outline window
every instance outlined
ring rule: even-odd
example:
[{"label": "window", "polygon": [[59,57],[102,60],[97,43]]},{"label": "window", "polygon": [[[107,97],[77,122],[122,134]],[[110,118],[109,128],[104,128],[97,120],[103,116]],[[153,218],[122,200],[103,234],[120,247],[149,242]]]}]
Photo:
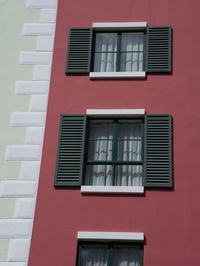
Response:
[{"label": "window", "polygon": [[78,248],[78,253],[77,266],[142,266],[143,248],[142,244],[130,243],[123,243],[111,242],[107,243],[91,242],[80,242]]},{"label": "window", "polygon": [[144,32],[125,32],[119,31],[117,32],[96,32],[95,35],[94,61],[93,71],[96,72],[136,72],[144,70]]},{"label": "window", "polygon": [[88,150],[85,174],[85,185],[110,186],[142,186],[143,164],[143,123],[142,119],[123,119],[109,119],[89,120],[88,124],[89,134],[87,144]]},{"label": "window", "polygon": [[149,27],[146,22],[132,22],[130,23],[93,23],[93,28],[80,28],[70,29],[69,36],[66,71],[66,74],[90,74],[90,78],[119,78],[124,77],[128,78],[135,77],[145,77],[146,73],[171,73],[171,27]]},{"label": "window", "polygon": [[[135,193],[134,188],[138,188],[142,194],[141,188],[146,187],[172,187],[172,120],[170,115],[154,115],[147,114],[127,115],[127,110],[100,110],[102,115],[95,115],[96,117],[91,117],[91,114],[87,115],[62,115],[61,119],[60,134],[55,181],[55,186],[83,186],[90,187],[89,189],[101,186],[103,191],[117,193]],[[133,108],[132,113],[139,110]],[[106,190],[111,187],[112,192]],[[114,115],[110,116],[113,111]],[[125,192],[122,192],[123,188]]]},{"label": "window", "polygon": [[140,232],[89,232],[78,232],[77,236],[78,238],[78,245],[77,266],[138,266],[142,266],[143,255],[144,233]]}]

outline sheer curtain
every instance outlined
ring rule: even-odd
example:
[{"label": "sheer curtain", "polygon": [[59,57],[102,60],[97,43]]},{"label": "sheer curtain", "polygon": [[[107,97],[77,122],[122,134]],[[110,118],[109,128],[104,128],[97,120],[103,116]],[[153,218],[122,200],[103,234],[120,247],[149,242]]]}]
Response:
[{"label": "sheer curtain", "polygon": [[94,65],[94,72],[115,72],[116,70],[116,65],[117,39],[117,34],[115,33],[97,33],[96,36],[95,54]]},{"label": "sheer curtain", "polygon": [[[142,154],[142,126],[140,122],[133,121],[131,122],[127,122],[119,123],[118,144],[118,161],[134,162],[138,162],[142,160],[141,158]],[[116,185],[121,186],[141,186],[142,184],[142,166],[140,165],[118,165],[116,171]]]},{"label": "sheer curtain", "polygon": [[[137,162],[141,161],[142,145],[142,126],[140,122],[129,121],[127,122],[118,122],[118,134],[117,147],[115,147],[117,153],[117,157],[115,163],[115,168],[113,170],[113,165],[108,163],[112,161],[113,130],[113,126],[112,121],[108,122],[96,122],[92,123],[90,127],[88,157],[88,161],[94,162],[93,164],[89,164],[86,166],[85,185],[104,186],[109,186],[113,185],[113,171],[115,170],[115,186],[142,186],[142,165],[131,165],[131,161],[137,163]],[[99,162],[99,164],[95,164],[95,161]],[[100,163],[104,160],[104,164]],[[122,165],[124,161],[126,164]],[[121,164],[117,164],[118,161]],[[130,165],[128,164],[130,161]]]},{"label": "sheer curtain", "polygon": [[[110,122],[95,122],[91,124],[90,129],[89,141],[88,160],[91,161],[104,161],[104,162],[113,160],[112,159],[112,138],[113,140],[112,131],[112,123]],[[112,173],[113,169],[112,165],[104,164],[88,165],[86,168],[86,176],[85,180],[87,185],[107,186],[112,185]]]},{"label": "sheer curtain", "polygon": [[122,33],[122,37],[121,52],[122,50],[121,57],[121,67],[120,71],[129,72],[134,72],[143,71],[143,45],[144,47],[143,40],[143,35],[142,33],[138,33],[134,32],[136,33]]},{"label": "sheer curtain", "polygon": [[106,247],[82,247],[81,250],[81,266],[107,266],[107,252]]},{"label": "sheer curtain", "polygon": [[[122,33],[121,38],[121,48],[119,52],[119,47],[117,47],[117,43],[118,35],[117,33],[96,33],[95,55],[94,62],[94,72],[114,72],[118,71],[125,72],[143,71],[143,51],[144,47],[143,40],[143,33],[131,32],[125,32],[127,33]],[[120,61],[120,70],[117,70],[117,50]]]},{"label": "sheer curtain", "polygon": [[[142,255],[141,250],[139,247],[131,246],[113,246],[112,249],[112,261],[111,265],[109,262],[109,265],[118,266],[142,266],[141,263],[141,257]],[[85,245],[81,247],[80,258],[80,265],[83,266],[108,266],[108,247],[100,244],[95,245],[97,246],[87,245]]]},{"label": "sheer curtain", "polygon": [[115,247],[113,250],[113,265],[116,266],[141,266],[141,257],[140,250],[136,248],[135,250],[133,247]]}]

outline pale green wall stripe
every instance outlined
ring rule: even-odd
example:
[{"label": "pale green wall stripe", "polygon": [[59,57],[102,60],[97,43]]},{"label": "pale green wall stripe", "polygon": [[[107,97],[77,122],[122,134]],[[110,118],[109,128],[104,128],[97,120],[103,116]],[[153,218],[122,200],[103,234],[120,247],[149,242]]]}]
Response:
[{"label": "pale green wall stripe", "polygon": [[3,262],[1,261],[6,261],[8,252],[9,240],[4,240],[0,239],[0,261]]},{"label": "pale green wall stripe", "polygon": [[15,205],[15,199],[11,199],[5,198],[6,199],[0,198],[0,218],[12,218],[13,216]]}]

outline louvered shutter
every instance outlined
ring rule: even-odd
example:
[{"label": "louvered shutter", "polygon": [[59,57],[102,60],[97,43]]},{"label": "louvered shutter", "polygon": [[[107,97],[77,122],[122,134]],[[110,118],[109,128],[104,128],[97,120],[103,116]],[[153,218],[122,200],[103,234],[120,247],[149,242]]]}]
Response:
[{"label": "louvered shutter", "polygon": [[146,68],[147,72],[153,72],[151,73],[162,72],[171,72],[171,42],[172,44],[171,32],[172,32],[170,27],[149,27],[147,30],[147,54],[148,52],[147,59],[147,64]]},{"label": "louvered shutter", "polygon": [[85,140],[86,116],[82,115],[61,115],[60,135],[58,151],[57,164],[55,182],[55,186],[80,186],[82,177],[83,165],[84,142]]},{"label": "louvered shutter", "polygon": [[69,35],[68,46],[68,50],[66,66],[66,74],[85,73],[89,73],[90,71],[90,59],[91,55],[92,35],[92,29],[88,28],[84,28],[80,29],[76,28],[77,29],[70,29]]},{"label": "louvered shutter", "polygon": [[170,115],[146,115],[145,118],[145,162],[144,185],[147,187],[171,187],[172,185],[172,128],[171,123],[172,123]]}]

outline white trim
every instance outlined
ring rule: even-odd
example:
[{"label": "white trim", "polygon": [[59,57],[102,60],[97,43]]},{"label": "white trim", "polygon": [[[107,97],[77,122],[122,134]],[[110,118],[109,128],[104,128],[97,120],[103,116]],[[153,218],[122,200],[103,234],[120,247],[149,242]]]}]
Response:
[{"label": "white trim", "polygon": [[142,186],[87,186],[83,185],[82,187],[81,185],[81,193],[122,193],[126,194],[137,193],[137,194],[144,193],[144,187]]},{"label": "white trim", "polygon": [[145,109],[87,109],[86,112],[87,115],[141,115],[145,114]]},{"label": "white trim", "polygon": [[139,71],[137,72],[90,72],[89,75],[91,79],[112,78],[144,78],[146,77],[146,73],[143,71]]},{"label": "white trim", "polygon": [[147,26],[147,22],[111,22],[107,23],[93,23],[93,28],[98,29],[98,28],[101,29],[110,29],[108,28],[112,29],[115,28],[116,30],[119,29],[131,29],[129,28],[138,29],[145,29]]},{"label": "white trim", "polygon": [[83,232],[79,231],[77,234],[77,238],[80,240],[105,240],[109,241],[110,240],[131,241],[144,241],[144,233],[140,232]]}]

